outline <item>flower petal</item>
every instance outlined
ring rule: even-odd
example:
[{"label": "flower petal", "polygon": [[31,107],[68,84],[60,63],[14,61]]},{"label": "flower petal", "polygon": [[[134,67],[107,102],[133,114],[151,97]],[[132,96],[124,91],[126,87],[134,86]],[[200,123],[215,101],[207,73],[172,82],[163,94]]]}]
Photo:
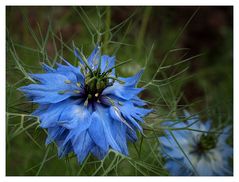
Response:
[{"label": "flower petal", "polygon": [[58,141],[56,141],[58,146],[58,154],[59,158],[63,158],[64,157],[69,153],[74,150],[73,149],[71,142],[67,142],[67,143],[68,144],[64,145],[63,146],[64,140],[65,139]]},{"label": "flower petal", "polygon": [[135,130],[132,130],[127,128],[127,133],[126,131],[127,136],[126,134],[127,139],[128,139],[133,142],[136,142],[138,138],[136,133]]},{"label": "flower petal", "polygon": [[127,100],[129,100],[133,98],[140,93],[143,89],[144,88],[134,88],[126,86],[123,85],[116,82],[112,85],[113,86],[108,87],[103,90],[102,95],[114,95],[120,98]]},{"label": "flower petal", "polygon": [[126,86],[135,87],[138,82],[144,71],[143,68],[142,70],[138,72],[138,73],[131,77],[123,78],[125,77],[120,77],[118,78],[126,83],[124,85]]},{"label": "flower petal", "polygon": [[100,56],[99,58],[100,54],[100,50],[98,45],[97,44],[95,48],[89,57],[88,56],[87,60],[92,69],[95,70],[98,68],[99,60]]},{"label": "flower petal", "polygon": [[[111,57],[107,55],[103,55],[102,57],[101,55],[101,73],[105,72],[114,67],[115,65],[115,57],[113,56]],[[112,70],[112,75],[115,75],[115,69]]]},{"label": "flower petal", "polygon": [[42,67],[46,72],[47,72],[51,73],[56,71],[56,70],[49,66],[44,63],[43,62]]},{"label": "flower petal", "polygon": [[96,145],[100,147],[103,151],[107,151],[109,148],[108,142],[107,142],[103,125],[103,122],[106,122],[102,120],[98,114],[98,112],[94,112],[91,116],[91,124],[89,128],[89,134]]},{"label": "flower petal", "polygon": [[78,132],[83,131],[89,128],[91,121],[89,118],[90,117],[90,113],[86,107],[84,107],[83,103],[82,105],[78,104],[79,105],[74,105],[72,104],[64,109],[61,115],[57,124],[64,127],[68,129],[71,129],[78,128]]},{"label": "flower petal", "polygon": [[92,154],[100,160],[102,160],[106,155],[108,151],[105,151],[101,149],[101,148],[96,145],[97,146],[94,146],[91,150]]},{"label": "flower petal", "polygon": [[46,130],[48,130],[48,136],[46,140],[46,144],[48,144],[54,141],[55,140],[61,140],[61,138],[65,138],[67,136],[68,132],[68,130],[62,127],[50,127]]},{"label": "flower petal", "polygon": [[122,154],[127,155],[128,155],[127,143],[126,138],[126,127],[123,123],[119,122],[113,122],[112,128],[115,132],[113,133],[115,134],[114,137],[121,150]]},{"label": "flower petal", "polygon": [[92,148],[93,146],[94,148],[94,143],[89,134],[87,130],[86,131],[79,133],[81,134],[75,135],[75,137],[71,140],[72,142],[73,149],[77,156],[79,162],[82,163],[86,157],[89,153]]},{"label": "flower petal", "polygon": [[58,68],[57,67],[57,72],[63,75],[64,75],[70,80],[74,83],[79,82],[82,84],[84,83],[84,77],[80,71],[80,68],[79,67],[75,67],[69,64],[69,66],[64,65],[60,64],[57,64]]},{"label": "flower petal", "polygon": [[69,105],[74,104],[72,103],[76,101],[70,100],[65,100],[67,101],[60,102],[56,104],[52,104],[47,106],[48,107],[41,107],[41,112],[32,113],[34,114],[34,115],[39,117],[40,119],[41,124],[39,125],[43,128],[46,128],[58,126],[57,122],[65,108],[66,107]]},{"label": "flower petal", "polygon": [[99,118],[102,120],[102,124],[104,129],[105,135],[106,138],[110,146],[115,150],[119,152],[121,152],[121,150],[118,144],[115,140],[114,136],[116,131],[112,129],[114,127],[112,126],[114,121],[113,121],[109,115],[109,113],[108,109],[103,107],[98,104],[96,106],[96,110],[98,113]]}]

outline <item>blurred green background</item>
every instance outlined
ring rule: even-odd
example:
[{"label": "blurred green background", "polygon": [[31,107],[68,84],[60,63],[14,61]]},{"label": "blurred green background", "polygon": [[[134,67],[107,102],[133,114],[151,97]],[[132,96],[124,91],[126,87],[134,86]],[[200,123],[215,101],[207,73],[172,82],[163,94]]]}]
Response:
[{"label": "blurred green background", "polygon": [[[216,7],[142,7],[127,6],[121,7],[59,7],[13,7],[7,6],[6,11],[6,30],[7,38],[6,52],[7,56],[6,65],[7,82],[6,89],[7,96],[6,153],[6,175],[168,175],[163,168],[163,160],[158,153],[158,143],[157,138],[162,132],[153,132],[146,128],[159,126],[161,121],[182,116],[182,110],[186,109],[194,113],[199,113],[203,121],[211,117],[214,127],[221,127],[232,123],[233,112],[233,8],[220,6]],[[155,112],[146,119],[145,134],[149,137],[145,138],[139,135],[139,141],[135,144],[129,144],[130,155],[129,159],[112,152],[101,162],[91,156],[81,167],[77,162],[73,154],[66,159],[57,159],[56,148],[53,144],[48,147],[44,145],[46,134],[43,130],[37,127],[37,118],[29,116],[36,106],[28,102],[16,88],[29,83],[27,73],[42,72],[40,64],[44,62],[53,66],[60,61],[59,56],[63,57],[73,64],[78,64],[72,52],[73,44],[83,50],[84,54],[88,56],[97,42],[101,42],[103,54],[116,55],[117,62],[132,59],[132,62],[117,69],[119,75],[124,76],[133,75],[142,68],[146,69],[139,85],[146,89],[140,96],[148,101],[149,107],[155,108]],[[232,144],[232,138],[229,142]]]}]

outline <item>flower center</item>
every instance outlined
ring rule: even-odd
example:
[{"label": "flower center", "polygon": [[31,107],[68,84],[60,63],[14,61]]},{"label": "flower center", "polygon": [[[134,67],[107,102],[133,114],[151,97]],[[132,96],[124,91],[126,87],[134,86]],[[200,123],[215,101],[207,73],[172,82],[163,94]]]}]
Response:
[{"label": "flower center", "polygon": [[200,138],[200,140],[198,144],[197,145],[197,149],[200,153],[201,152],[207,151],[216,147],[217,140],[215,135],[211,134],[203,134]]},{"label": "flower center", "polygon": [[86,98],[90,100],[97,100],[100,95],[104,89],[108,86],[112,85],[114,83],[112,82],[111,84],[108,77],[103,75],[104,74],[96,74],[96,70],[94,73],[94,75],[91,75],[91,73],[87,73],[85,81],[85,90]]}]

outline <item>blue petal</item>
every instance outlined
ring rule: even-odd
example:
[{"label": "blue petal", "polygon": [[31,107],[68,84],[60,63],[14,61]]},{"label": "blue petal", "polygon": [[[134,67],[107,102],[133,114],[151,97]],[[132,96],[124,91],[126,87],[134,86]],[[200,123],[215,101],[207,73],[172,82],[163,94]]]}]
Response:
[{"label": "blue petal", "polygon": [[112,129],[116,132],[114,132],[115,134],[115,136],[114,137],[121,150],[121,151],[124,155],[128,155],[127,143],[126,138],[126,126],[122,123],[118,122],[114,122],[113,125]]},{"label": "blue petal", "polygon": [[132,130],[127,128],[127,133],[126,131],[127,136],[126,134],[127,139],[128,139],[133,142],[136,142],[138,138],[136,133],[135,130]]},{"label": "blue petal", "polygon": [[42,67],[46,72],[52,73],[56,71],[56,70],[49,66],[44,63],[43,62]]},{"label": "blue petal", "polygon": [[90,117],[90,113],[86,107],[85,108],[83,104],[81,105],[74,105],[72,104],[64,109],[59,119],[58,124],[59,125],[64,127],[68,129],[71,129],[78,128],[78,132],[85,130],[90,126],[91,122],[89,118]]},{"label": "blue petal", "polygon": [[77,134],[73,140],[71,140],[72,142],[73,149],[77,156],[79,162],[82,163],[91,150],[94,146],[94,143],[89,134],[88,131],[83,131],[85,132],[81,132],[78,136]]},{"label": "blue petal", "polygon": [[141,108],[135,107],[131,102],[127,101],[128,102],[124,102],[122,106],[118,106],[120,111],[125,119],[128,121],[130,121],[130,125],[131,124],[142,132],[142,128],[141,127],[135,119],[136,119],[142,122],[143,120],[139,117],[142,117],[149,113],[150,112],[152,111],[150,110],[149,110]]},{"label": "blue petal", "polygon": [[99,58],[100,54],[100,50],[98,45],[97,44],[95,48],[89,57],[88,56],[87,60],[92,69],[94,70],[98,68],[99,59],[100,57]]},{"label": "blue petal", "polygon": [[98,104],[96,106],[96,110],[98,113],[99,118],[103,121],[102,122],[106,138],[110,146],[115,150],[119,152],[121,152],[121,150],[118,144],[115,140],[114,135],[115,137],[115,134],[114,132],[117,132],[112,129],[114,127],[112,126],[114,121],[113,121],[109,115],[109,113],[108,108],[105,108]]},{"label": "blue petal", "polygon": [[56,64],[58,65],[57,72],[58,72],[67,76],[67,72],[72,73],[74,73],[76,77],[78,82],[83,83],[84,81],[84,75],[81,73],[80,68],[81,67],[76,67],[72,65],[64,59],[62,57],[63,61],[68,65],[57,64],[59,63]]},{"label": "blue petal", "polygon": [[201,124],[200,120],[198,115],[191,115],[188,111],[184,110],[184,114],[187,119],[187,122],[189,126],[190,124],[190,128],[198,130],[200,130]]},{"label": "blue petal", "polygon": [[91,115],[91,124],[89,128],[89,134],[90,136],[97,146],[99,146],[102,150],[107,151],[109,148],[108,142],[107,142],[103,125],[103,122],[107,122],[102,120],[98,114],[99,113],[95,112]]},{"label": "blue petal", "polygon": [[[168,137],[160,137],[159,140],[161,144],[161,151],[167,155],[165,156],[170,156],[172,158],[179,159],[183,159],[185,157],[181,150],[180,149],[177,144],[171,136],[166,136]],[[180,143],[180,140],[177,141]]]},{"label": "blue petal", "polygon": [[70,79],[68,77],[61,74],[55,73],[46,73],[44,74],[31,74],[31,76],[32,78],[37,80],[41,82],[42,84],[43,85],[37,84],[32,84],[28,86],[24,87],[20,87],[22,88],[26,88],[32,90],[42,90],[47,91],[47,90],[51,91],[62,90],[72,90],[77,89],[79,88],[75,85],[71,84],[67,84],[64,82]]},{"label": "blue petal", "polygon": [[132,118],[130,114],[122,112],[122,113],[124,117],[125,119],[126,117],[126,120],[130,121],[129,124],[130,125],[136,128],[142,133],[143,133],[143,129],[142,128],[134,118],[133,117]]},{"label": "blue petal", "polygon": [[223,129],[223,133],[227,134],[231,134],[232,126],[230,125],[228,126],[227,126]]},{"label": "blue petal", "polygon": [[66,76],[56,73],[44,73],[42,74],[29,74],[31,78],[32,78],[39,81],[43,84],[50,85],[54,83],[54,84],[59,85],[63,85],[61,84],[65,82],[64,81],[68,79]]},{"label": "blue petal", "polygon": [[178,174],[181,167],[181,165],[176,162],[172,160],[168,160],[165,165],[164,167],[168,170],[171,175],[176,176],[181,175],[179,174]]},{"label": "blue petal", "polygon": [[[184,129],[188,126],[183,122],[179,122],[181,121],[175,122],[170,121],[166,121],[162,123],[161,122],[161,126],[166,126],[170,128],[175,128],[179,129],[181,128],[182,130],[173,131],[173,133],[176,139],[180,141],[180,140],[184,140],[190,137],[192,137],[192,132],[187,130],[188,129]],[[174,141],[174,140],[168,132],[168,136],[170,137],[170,140]]]},{"label": "blue petal", "polygon": [[137,106],[145,106],[146,105],[145,101],[140,99],[139,97],[135,96],[132,100],[133,104]]},{"label": "blue petal", "polygon": [[73,149],[71,142],[69,142],[65,145],[63,145],[63,139],[62,141],[58,141],[57,143],[58,147],[58,154],[59,158],[63,158],[64,157],[69,153],[74,150]]},{"label": "blue petal", "polygon": [[92,154],[100,160],[102,160],[106,155],[108,151],[105,151],[98,147],[99,146],[94,146],[91,150]]},{"label": "blue petal", "polygon": [[99,99],[100,101],[100,103],[104,104],[102,105],[111,106],[112,105],[112,101],[110,101],[114,99],[112,99],[107,96],[101,95]]},{"label": "blue petal", "polygon": [[206,129],[206,131],[209,131],[211,128],[211,124],[212,122],[213,121],[209,120],[205,122],[204,125]]},{"label": "blue petal", "polygon": [[199,160],[196,166],[196,170],[199,175],[202,176],[212,176],[213,174],[213,172],[209,161],[207,161],[203,158],[200,159],[202,160]]},{"label": "blue petal", "polygon": [[138,72],[138,73],[131,77],[123,78],[124,77],[119,77],[119,79],[125,82],[125,86],[135,87],[138,82],[144,71],[143,68],[142,70]]},{"label": "blue petal", "polygon": [[49,106],[44,108],[44,107],[41,108],[43,112],[33,113],[35,116],[39,116],[41,124],[39,125],[44,128],[53,127],[57,126],[57,122],[60,117],[60,116],[65,108],[66,107],[69,105],[70,105],[75,101],[69,100],[65,100],[67,101],[60,102],[56,104],[52,104]]},{"label": "blue petal", "polygon": [[[32,90],[33,86],[33,85],[29,85],[29,86],[19,88],[20,91],[24,92],[27,97],[33,102],[43,104],[48,104],[52,103],[52,104],[60,102],[65,100],[73,95],[77,95],[75,93],[73,94],[69,93],[61,94],[57,93],[60,91],[54,91],[48,90],[50,91],[39,90]],[[36,88],[34,85],[34,88],[34,89]]]},{"label": "blue petal", "polygon": [[137,115],[141,117],[143,117],[147,115],[151,112],[153,111],[150,109],[146,109],[138,107],[136,107],[131,103],[133,102],[127,101],[125,102],[123,102],[122,105],[119,106],[120,110],[124,112],[129,112],[132,116],[136,116]]},{"label": "blue petal", "polygon": [[133,130],[132,128],[123,117],[121,114],[120,110],[115,106],[111,106],[109,110],[110,112],[110,116],[115,120],[123,124]]},{"label": "blue petal", "polygon": [[174,143],[172,139],[174,139],[169,135],[165,136],[163,136],[159,137],[159,140],[162,145],[172,148],[174,148],[175,144],[175,141]]},{"label": "blue petal", "polygon": [[169,171],[171,175],[176,176],[187,176],[191,175],[190,171],[188,170],[186,170],[188,169],[184,167],[183,164],[180,164],[181,161],[172,160],[168,160],[166,164],[165,163],[165,168]]},{"label": "blue petal", "polygon": [[[38,80],[43,83],[41,84],[30,84],[30,85],[19,88],[19,90],[25,93],[27,97],[28,97],[34,101],[32,102],[37,102],[43,104],[52,103],[56,103],[64,100],[70,97],[70,96],[79,95],[79,94],[74,92],[74,90],[80,90],[76,85],[68,84],[64,82],[69,79],[63,75],[54,73],[47,73],[45,74],[34,74],[30,75],[35,79]],[[59,93],[62,92],[66,92],[62,94]]]},{"label": "blue petal", "polygon": [[43,105],[39,105],[39,106],[36,110],[32,112],[32,115],[37,116],[41,116],[39,115],[44,114],[49,107],[49,104],[44,105],[46,104],[41,104]]},{"label": "blue petal", "polygon": [[227,158],[232,158],[233,154],[233,148],[231,146],[227,145],[223,145],[223,146],[222,150],[223,148],[222,155],[227,161],[229,159]]},{"label": "blue petal", "polygon": [[[113,56],[111,57],[106,55],[102,55],[104,56],[101,56],[101,73],[105,72],[114,67],[115,65],[115,57]],[[115,69],[112,70],[112,75],[115,75]]]},{"label": "blue petal", "polygon": [[229,138],[232,134],[232,126],[230,125],[228,126],[223,129],[223,133],[221,134],[220,135],[218,139],[218,142],[221,144],[226,144],[227,146],[227,142],[228,136]]},{"label": "blue petal", "polygon": [[[67,79],[71,81],[73,83],[74,83],[78,82],[77,75],[71,71],[70,67],[68,66],[63,65],[59,64],[56,65],[58,65],[57,72],[58,73],[67,77]],[[84,80],[79,80],[82,81]],[[67,70],[68,69],[70,70]]]},{"label": "blue petal", "polygon": [[108,87],[103,90],[102,95],[114,95],[120,98],[127,100],[129,100],[133,98],[140,93],[143,89],[144,88],[134,88],[126,86],[123,85],[116,82],[112,85],[113,86]]},{"label": "blue petal", "polygon": [[[53,92],[66,91],[65,94],[72,94],[73,96],[74,92],[72,91],[76,90],[80,90],[79,88],[73,85],[73,86],[69,84],[62,83],[62,84],[55,85],[53,84],[45,85],[47,84],[42,85],[44,84],[31,84],[27,86],[20,87],[19,90],[30,94],[35,92],[35,93],[48,92]],[[59,93],[58,95],[60,95]]]},{"label": "blue petal", "polygon": [[48,136],[46,140],[46,144],[48,144],[52,142],[63,135],[63,133],[67,131],[65,128],[59,127],[52,127],[48,128]]},{"label": "blue petal", "polygon": [[177,130],[175,133],[176,135],[179,134],[185,137],[187,137],[187,134],[188,136],[191,132],[186,129],[184,129],[188,126],[183,122],[179,121],[175,122],[176,121],[172,122],[174,121],[164,121],[166,122],[162,122],[161,125],[162,126],[167,126],[165,127],[180,129],[180,128],[183,130]]},{"label": "blue petal", "polygon": [[74,52],[74,54],[79,60],[81,64],[84,64],[84,62],[77,49],[75,47]]}]

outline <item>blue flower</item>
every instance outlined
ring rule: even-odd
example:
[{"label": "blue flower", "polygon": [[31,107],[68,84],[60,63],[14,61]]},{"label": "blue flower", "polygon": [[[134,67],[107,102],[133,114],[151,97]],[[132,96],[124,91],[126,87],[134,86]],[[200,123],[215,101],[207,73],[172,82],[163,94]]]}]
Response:
[{"label": "blue flower", "polygon": [[143,72],[143,70],[131,77],[126,78],[120,77],[116,77],[115,72],[115,57],[111,57],[107,55],[100,55],[100,50],[98,45],[87,59],[75,49],[75,55],[79,60],[79,66],[75,67],[63,59],[65,65],[61,64],[57,64],[58,67],[55,69],[43,63],[43,68],[46,73],[40,74],[30,74],[31,77],[39,83],[24,86],[19,89],[33,102],[39,104],[39,108],[32,113],[40,118],[40,126],[47,129],[48,133],[46,144],[53,142],[57,144],[59,157],[63,157],[73,151],[76,155],[81,164],[88,154],[91,153],[99,159],[102,159],[108,152],[111,149],[128,156],[127,141],[129,140],[133,142],[137,140],[136,130],[143,131],[139,123],[144,121],[142,118],[152,111],[141,107],[147,104],[137,96],[143,89],[135,87]]},{"label": "blue flower", "polygon": [[[171,175],[178,176],[198,175],[203,176],[217,176],[232,175],[232,170],[229,164],[229,158],[231,158],[233,153],[233,149],[226,143],[227,137],[229,136],[231,128],[230,126],[223,129],[222,133],[216,133],[210,132],[211,126],[211,122],[209,119],[207,122],[203,123],[199,121],[199,115],[192,116],[187,112],[185,110],[185,115],[188,119],[187,123],[181,122],[165,122],[163,126],[175,128],[182,128],[179,130],[172,130],[171,133],[167,130],[165,130],[165,136],[159,137],[159,140],[161,144],[159,148],[160,151],[166,159],[165,167]],[[190,130],[184,129],[186,127],[192,128]],[[206,131],[204,132],[198,132],[201,131]]]}]

